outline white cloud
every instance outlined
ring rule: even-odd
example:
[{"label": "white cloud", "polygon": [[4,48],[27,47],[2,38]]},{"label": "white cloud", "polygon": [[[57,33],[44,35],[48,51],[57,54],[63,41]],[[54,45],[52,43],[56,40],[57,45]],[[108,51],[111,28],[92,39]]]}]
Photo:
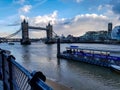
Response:
[{"label": "white cloud", "polygon": [[33,8],[36,8],[41,5],[45,3],[46,2],[48,1],[46,0],[35,0],[33,1],[37,4],[33,5]]},{"label": "white cloud", "polygon": [[[21,20],[26,19],[28,20],[30,26],[44,27],[45,28],[51,20],[51,23],[53,26],[54,33],[55,32],[59,35],[65,34],[64,35],[66,36],[70,34],[76,36],[80,36],[84,34],[84,33],[88,31],[92,31],[107,30],[107,25],[111,20],[113,23],[113,25],[120,25],[120,20],[119,22],[117,18],[113,18],[111,19],[106,15],[88,14],[90,13],[86,14],[83,14],[77,15],[74,17],[69,19],[65,18],[62,18],[58,19],[58,15],[57,11],[55,11],[52,13],[47,15],[39,16],[41,15],[31,18],[24,15],[20,15]],[[30,33],[30,37],[33,38],[37,38],[44,37],[46,36],[46,32],[44,31],[31,31]]]},{"label": "white cloud", "polygon": [[[53,13],[46,15],[41,16],[37,16],[33,18],[29,18],[29,25],[32,26],[42,27],[46,27],[46,25],[51,21],[52,26],[53,24],[53,30],[59,35],[63,34],[67,36],[67,35],[71,34],[75,36],[79,36],[84,34],[85,32],[94,30],[96,31],[103,30],[107,30],[107,25],[109,21],[109,18],[107,16],[94,14],[83,14],[77,15],[73,18],[69,19],[65,18],[58,19],[57,16],[58,16],[57,11],[54,11]],[[32,36],[40,37],[42,35],[38,33],[37,35],[35,30],[33,34],[32,32],[33,35]],[[21,18],[25,18],[25,16],[21,16]]]},{"label": "white cloud", "polygon": [[[53,11],[53,13],[49,14],[48,14],[41,16],[40,15],[32,18],[28,17],[24,15],[20,15],[21,20],[26,19],[28,20],[30,26],[45,27],[46,27],[46,25],[50,22],[53,26],[54,33],[55,32],[59,35],[65,34],[64,35],[66,36],[70,34],[76,36],[80,36],[84,34],[84,33],[88,31],[92,31],[107,30],[107,24],[112,21],[113,23],[113,25],[120,25],[120,20],[119,22],[117,15],[115,18],[115,14],[109,9],[106,13],[99,15],[94,13],[92,14],[80,14],[75,16],[75,17],[67,19],[68,18],[59,18],[58,20],[58,11]],[[46,36],[45,32],[32,31],[31,33],[30,31],[30,36],[32,36],[32,38],[39,38],[45,36]],[[110,17],[112,18],[109,18]]]},{"label": "white cloud", "polygon": [[107,17],[103,15],[91,14],[83,14],[75,16],[74,20],[75,22],[81,19],[82,21],[85,20],[85,21],[88,20],[88,21],[93,20],[98,20],[98,19],[102,20],[106,20],[107,18]]},{"label": "white cloud", "polygon": [[22,15],[20,15],[21,22],[22,21],[25,19],[25,20],[29,20],[29,17]]},{"label": "white cloud", "polygon": [[84,0],[61,0],[59,1],[66,2],[70,2],[79,3],[83,1]]},{"label": "white cloud", "polygon": [[[65,25],[61,25],[61,28],[59,25],[60,30],[59,28],[59,33],[62,34],[63,33],[67,35],[70,34],[77,36],[83,35],[85,32],[95,30],[96,31],[103,30],[107,30],[107,25],[109,21],[109,18],[107,16],[94,14],[83,14],[75,16],[72,20],[71,18],[70,24],[69,22],[66,27],[66,23]],[[57,27],[56,25],[56,28],[58,31]],[[65,19],[64,21],[66,21]]]},{"label": "white cloud", "polygon": [[99,5],[98,7],[98,11],[102,10],[103,9],[103,5]]},{"label": "white cloud", "polygon": [[41,16],[37,16],[33,18],[30,18],[29,20],[31,25],[38,25],[36,26],[41,25],[43,26],[46,25],[50,22],[51,24],[55,24],[56,23],[57,15],[57,11],[55,11],[51,14]]},{"label": "white cloud", "polygon": [[27,13],[31,10],[32,6],[33,5],[24,5],[23,7],[19,9],[19,12],[22,13]]},{"label": "white cloud", "polygon": [[77,3],[79,3],[84,0],[76,0]]},{"label": "white cloud", "polygon": [[13,0],[13,3],[22,4],[24,4],[26,0]]}]

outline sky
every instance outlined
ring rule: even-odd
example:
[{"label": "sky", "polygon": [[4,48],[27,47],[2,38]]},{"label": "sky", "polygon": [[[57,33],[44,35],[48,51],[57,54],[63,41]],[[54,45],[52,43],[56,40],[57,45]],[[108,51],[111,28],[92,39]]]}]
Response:
[{"label": "sky", "polygon": [[[66,36],[70,34],[74,36],[81,36],[85,34],[85,32],[90,31],[94,31],[107,30],[107,26],[109,22],[112,22],[113,24],[113,28],[118,25],[120,25],[120,0],[0,0],[0,36],[3,37],[11,34],[15,32],[20,29],[21,29],[21,22],[25,19],[28,21],[29,25],[29,26],[46,27],[47,24],[50,23],[53,25],[53,29],[58,35],[62,35]],[[37,38],[46,36],[46,32],[42,31],[39,31],[29,30],[30,36],[32,38]],[[16,37],[21,37],[21,34],[20,34]]]}]

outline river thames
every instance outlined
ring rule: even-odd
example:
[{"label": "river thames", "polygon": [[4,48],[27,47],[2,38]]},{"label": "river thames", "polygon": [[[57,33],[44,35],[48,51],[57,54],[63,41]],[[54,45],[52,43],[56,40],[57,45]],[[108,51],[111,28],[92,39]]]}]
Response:
[{"label": "river thames", "polygon": [[[117,73],[112,71],[108,68],[106,68],[94,65],[87,64],[85,63],[68,60],[62,59],[57,59],[56,57],[57,47],[56,49],[56,44],[51,45],[47,45],[40,42],[32,43],[33,44],[26,46],[20,45],[20,43],[15,43],[15,45],[10,45],[7,43],[2,43],[0,44],[0,48],[3,49],[10,50],[13,56],[14,55],[15,57],[17,62],[23,66],[28,70],[31,72],[34,70],[41,71],[50,79],[68,87],[72,88],[74,90],[120,90],[120,74]],[[111,51],[112,56],[113,55],[120,56],[120,46],[118,45],[99,44],[62,44],[61,47],[61,51],[63,51],[64,50],[66,46],[75,45],[77,45],[81,47],[81,48],[92,49],[107,50]]]}]

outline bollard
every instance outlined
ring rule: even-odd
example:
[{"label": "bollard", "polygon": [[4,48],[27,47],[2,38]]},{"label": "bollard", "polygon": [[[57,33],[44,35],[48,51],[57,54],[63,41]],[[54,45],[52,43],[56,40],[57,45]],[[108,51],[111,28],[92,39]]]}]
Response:
[{"label": "bollard", "polygon": [[60,54],[60,38],[58,38],[57,41],[57,58],[59,58]]}]

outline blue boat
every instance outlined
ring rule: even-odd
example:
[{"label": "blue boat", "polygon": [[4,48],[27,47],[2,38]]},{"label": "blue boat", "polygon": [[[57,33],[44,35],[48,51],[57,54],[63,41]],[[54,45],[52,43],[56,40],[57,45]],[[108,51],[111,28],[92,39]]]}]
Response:
[{"label": "blue boat", "polygon": [[115,56],[111,56],[109,51],[103,50],[88,49],[84,49],[77,46],[69,46],[71,47],[66,47],[66,50],[59,54],[59,58],[62,58],[72,60],[79,61],[92,64],[106,67],[111,67],[111,65],[115,65],[120,66],[120,57]]}]

